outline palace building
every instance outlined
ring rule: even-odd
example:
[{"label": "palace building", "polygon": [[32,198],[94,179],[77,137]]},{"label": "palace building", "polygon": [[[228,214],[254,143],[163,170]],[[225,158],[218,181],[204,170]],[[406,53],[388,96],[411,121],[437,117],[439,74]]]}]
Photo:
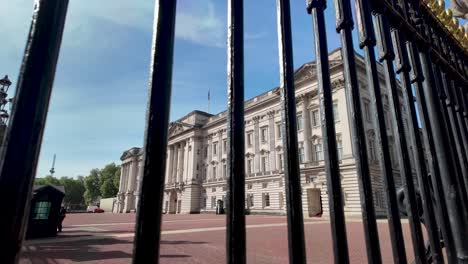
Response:
[{"label": "palace building", "polygon": [[[163,213],[178,214],[215,212],[217,200],[225,200],[227,191],[226,181],[227,177],[227,111],[214,115],[200,111],[194,111],[170,124],[164,194]],[[283,141],[281,131],[282,120],[279,88],[274,88],[245,102],[245,177],[246,207],[249,213],[276,214],[286,214],[285,180],[283,170]],[[316,75],[315,61],[303,65],[295,71],[295,80],[297,115],[297,123],[303,206],[304,216],[328,215],[328,200],[322,138],[320,109]],[[333,92],[334,117],[343,191],[344,208],[346,215],[361,215],[358,181],[355,163],[352,152],[350,120],[345,92],[344,72],[341,50],[337,49],[329,54],[331,80]],[[372,178],[374,202],[377,214],[384,215],[386,205],[385,201],[376,140],[374,133],[373,116],[366,76],[364,58],[356,53],[357,69],[362,98],[361,102],[366,132],[369,160]],[[142,148],[131,148],[121,155],[122,170],[115,212],[122,213],[136,211],[141,180],[143,152]],[[379,64],[379,75],[386,117],[387,132],[389,139],[395,178],[398,187],[401,183],[392,135],[394,123],[389,116],[389,105],[383,72],[383,68]],[[406,111],[402,111],[407,126],[407,118]]]}]

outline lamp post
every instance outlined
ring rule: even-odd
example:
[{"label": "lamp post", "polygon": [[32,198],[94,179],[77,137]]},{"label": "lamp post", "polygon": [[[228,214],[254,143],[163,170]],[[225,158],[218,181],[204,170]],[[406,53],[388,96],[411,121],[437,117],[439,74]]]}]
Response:
[{"label": "lamp post", "polygon": [[5,108],[8,103],[11,102],[11,99],[7,99],[8,94],[7,93],[9,88],[12,83],[9,79],[7,74],[3,79],[0,79],[0,120],[1,132],[2,136],[3,136],[9,115],[6,109]]}]

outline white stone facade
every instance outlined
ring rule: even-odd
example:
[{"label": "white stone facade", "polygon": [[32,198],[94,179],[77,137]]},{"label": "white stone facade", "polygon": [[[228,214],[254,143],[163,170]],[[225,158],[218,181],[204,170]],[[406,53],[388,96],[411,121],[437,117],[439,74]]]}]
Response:
[{"label": "white stone facade", "polygon": [[[227,133],[226,112],[213,115],[199,111],[193,111],[170,125],[165,182],[163,213],[195,213],[214,212],[217,200],[226,200],[226,143]],[[250,213],[281,214],[286,213],[286,196],[284,188],[283,159],[283,145],[280,127],[282,122],[279,89],[275,88],[245,102],[245,129],[246,207]],[[304,216],[328,215],[328,199],[324,166],[320,110],[314,62],[302,65],[295,73],[298,133],[303,204]],[[329,54],[336,131],[344,198],[344,208],[347,215],[361,215],[358,182],[352,150],[350,127],[344,85],[344,75],[340,49]],[[380,168],[378,164],[378,151],[372,123],[372,108],[368,91],[363,58],[356,54],[357,68],[361,90],[363,115],[368,139],[368,151],[370,160],[376,210],[378,214],[384,214],[385,204]],[[122,159],[122,170],[118,200],[115,212],[129,212],[134,211],[138,203],[141,169],[143,154],[141,148],[133,148],[124,152]],[[392,118],[386,117],[391,150],[395,152],[392,139],[393,127]],[[382,71],[380,78],[385,109],[389,108]],[[392,153],[394,171],[397,184],[400,184],[398,161]]]}]

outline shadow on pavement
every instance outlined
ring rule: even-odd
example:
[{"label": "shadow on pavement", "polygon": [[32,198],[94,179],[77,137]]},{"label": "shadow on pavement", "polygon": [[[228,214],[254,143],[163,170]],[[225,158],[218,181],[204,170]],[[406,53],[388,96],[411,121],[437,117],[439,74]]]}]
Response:
[{"label": "shadow on pavement", "polygon": [[[53,242],[41,244],[24,246],[20,262],[20,264],[54,264],[74,262],[82,262],[106,260],[130,259],[132,257],[131,248],[127,244],[133,244],[133,239],[103,238],[99,239],[56,243]],[[162,240],[160,244],[175,245],[202,244],[208,243],[203,241],[167,240]],[[161,254],[161,258],[188,258],[192,255],[180,254]]]}]

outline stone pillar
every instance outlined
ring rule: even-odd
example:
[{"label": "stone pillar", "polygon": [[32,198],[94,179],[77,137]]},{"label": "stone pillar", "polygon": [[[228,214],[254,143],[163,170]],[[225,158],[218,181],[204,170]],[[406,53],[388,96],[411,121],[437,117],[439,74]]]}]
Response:
[{"label": "stone pillar", "polygon": [[218,180],[222,180],[223,178],[223,168],[221,160],[222,160],[223,146],[223,139],[222,137],[223,133],[223,129],[220,129],[218,132],[218,148],[217,152],[218,156],[217,176]]},{"label": "stone pillar", "polygon": [[178,150],[179,146],[178,144],[174,144],[173,156],[172,167],[171,180],[171,184],[175,183],[177,178],[177,174],[178,160]]},{"label": "stone pillar", "polygon": [[143,170],[144,169],[143,160],[139,160],[137,169],[138,168],[136,184],[135,201],[135,209],[139,208],[138,207],[139,202],[139,198],[141,191],[142,184]]},{"label": "stone pillar", "polygon": [[253,173],[256,173],[260,171],[260,163],[261,159],[260,150],[259,143],[260,145],[259,128],[259,122],[260,118],[261,117],[257,116],[253,118],[254,124],[254,154],[255,152],[254,161],[254,169]]},{"label": "stone pillar", "polygon": [[125,199],[124,210],[125,212],[129,212],[135,208],[135,204],[134,195],[136,180],[136,175],[138,172],[138,161],[137,157],[133,157],[132,160],[128,166],[129,166],[128,177],[126,195]]},{"label": "stone pillar", "polygon": [[303,95],[299,98],[301,98],[301,107],[303,119],[303,132],[304,144],[305,162],[310,162],[311,160],[311,144],[310,139],[311,135],[310,126],[309,122],[310,122],[309,112],[307,108],[308,102],[308,97],[307,95]]},{"label": "stone pillar", "polygon": [[166,165],[165,182],[167,184],[171,184],[171,180],[172,164],[173,146],[171,145],[169,146],[168,147],[168,151],[166,163],[167,163]]},{"label": "stone pillar", "polygon": [[207,181],[211,181],[212,179],[212,169],[211,165],[212,157],[212,137],[211,133],[208,137],[208,146],[207,144],[208,152],[208,157],[207,161],[208,165],[207,170]]},{"label": "stone pillar", "polygon": [[124,184],[125,178],[124,180],[125,175],[124,174],[124,170],[125,164],[122,164],[121,167],[120,184],[119,182],[119,193],[123,193],[125,191],[124,188]]},{"label": "stone pillar", "polygon": [[138,171],[138,159],[137,157],[133,157],[131,162],[129,166],[130,166],[129,174],[128,177],[128,181],[127,192],[132,192],[132,194],[135,190],[136,184],[136,179]]},{"label": "stone pillar", "polygon": [[185,147],[185,142],[181,142],[183,143],[180,143],[179,154],[178,171],[177,178],[177,182],[181,183],[183,180],[184,164],[185,166],[184,157],[185,151],[186,145]]},{"label": "stone pillar", "polygon": [[191,152],[190,139],[187,139],[186,142],[186,151],[184,156],[185,156],[184,174],[183,179],[184,177],[184,182],[188,183],[189,179],[189,174],[191,157],[190,154]]},{"label": "stone pillar", "polygon": [[125,184],[126,180],[125,176],[126,166],[127,165],[123,164],[121,166],[121,171],[119,187],[119,191],[117,197],[117,213],[121,213],[123,211],[124,207],[125,194],[124,194],[126,189],[125,188]]},{"label": "stone pillar", "polygon": [[269,124],[269,134],[270,138],[269,145],[269,170],[272,171],[276,168],[276,157],[275,146],[276,134],[275,136],[276,129],[276,125],[274,119],[275,115],[275,111],[274,110],[268,112]]}]

